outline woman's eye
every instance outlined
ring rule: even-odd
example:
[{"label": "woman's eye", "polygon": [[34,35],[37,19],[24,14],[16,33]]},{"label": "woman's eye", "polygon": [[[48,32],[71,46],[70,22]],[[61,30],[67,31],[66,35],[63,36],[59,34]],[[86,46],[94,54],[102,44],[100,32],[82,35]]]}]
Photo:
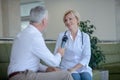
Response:
[{"label": "woman's eye", "polygon": [[64,22],[68,21],[66,20],[65,18]]}]

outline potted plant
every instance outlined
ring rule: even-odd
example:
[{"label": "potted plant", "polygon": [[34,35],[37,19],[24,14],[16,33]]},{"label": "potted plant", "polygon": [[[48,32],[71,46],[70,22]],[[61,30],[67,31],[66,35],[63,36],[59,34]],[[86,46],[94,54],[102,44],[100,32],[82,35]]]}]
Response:
[{"label": "potted plant", "polygon": [[96,29],[94,25],[89,22],[91,21],[87,20],[85,21],[80,21],[80,23],[79,27],[81,30],[82,31],[88,34],[90,38],[91,48],[91,56],[90,63],[89,64],[92,69],[96,69],[99,68],[100,63],[105,62],[105,55],[104,55],[102,50],[101,49],[99,45],[98,47],[97,43],[99,42],[99,39],[95,36],[93,34],[94,30]]}]

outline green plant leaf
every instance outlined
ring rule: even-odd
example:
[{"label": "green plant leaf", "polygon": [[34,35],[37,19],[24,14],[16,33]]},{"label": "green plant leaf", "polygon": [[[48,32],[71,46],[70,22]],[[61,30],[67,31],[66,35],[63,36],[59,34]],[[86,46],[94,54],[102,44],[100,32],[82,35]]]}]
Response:
[{"label": "green plant leaf", "polygon": [[80,30],[86,33],[90,36],[91,50],[91,57],[89,65],[92,66],[90,67],[94,69],[98,68],[100,63],[105,62],[105,55],[104,55],[102,50],[101,49],[97,44],[99,41],[98,37],[94,36],[93,35],[93,34],[96,29],[96,28],[92,23],[91,25],[90,20],[85,20],[87,21],[80,21],[80,25],[79,26]]}]

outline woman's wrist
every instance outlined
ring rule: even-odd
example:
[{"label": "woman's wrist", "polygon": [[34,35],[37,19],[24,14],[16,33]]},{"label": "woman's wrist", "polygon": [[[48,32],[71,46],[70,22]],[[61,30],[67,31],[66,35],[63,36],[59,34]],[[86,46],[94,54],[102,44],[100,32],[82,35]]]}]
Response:
[{"label": "woman's wrist", "polygon": [[70,72],[72,72],[76,70],[73,68],[69,68],[71,69],[66,69]]}]

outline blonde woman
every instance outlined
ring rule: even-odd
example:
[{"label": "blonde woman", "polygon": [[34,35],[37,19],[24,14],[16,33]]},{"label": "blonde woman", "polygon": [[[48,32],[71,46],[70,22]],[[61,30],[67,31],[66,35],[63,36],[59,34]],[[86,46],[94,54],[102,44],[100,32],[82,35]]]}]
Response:
[{"label": "blonde woman", "polygon": [[65,48],[65,52],[60,65],[60,69],[65,70],[66,70],[70,71],[74,79],[75,80],[92,80],[92,70],[89,66],[89,63],[91,55],[90,40],[88,34],[85,33],[80,31],[79,27],[78,27],[80,23],[80,17],[78,12],[73,10],[69,10],[65,12],[63,19],[63,21],[65,25],[65,26],[69,29],[64,32],[62,32],[59,34],[55,49],[55,53],[56,53],[58,48],[61,46],[62,42],[63,36],[67,36],[68,40],[66,42],[64,46]]}]

